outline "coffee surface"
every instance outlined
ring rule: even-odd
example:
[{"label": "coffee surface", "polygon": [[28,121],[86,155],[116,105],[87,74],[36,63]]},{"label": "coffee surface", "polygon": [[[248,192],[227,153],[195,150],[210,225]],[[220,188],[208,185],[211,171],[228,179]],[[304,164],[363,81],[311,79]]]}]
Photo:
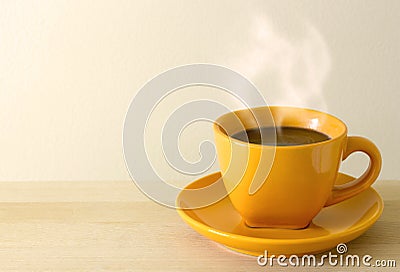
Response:
[{"label": "coffee surface", "polygon": [[[263,127],[250,129],[241,131],[232,135],[231,137],[242,141],[257,144],[269,145],[286,146],[304,145],[323,141],[331,139],[325,134],[312,129],[293,127],[279,126],[281,127]],[[274,142],[275,128],[276,130],[276,143]],[[262,143],[261,140],[261,134],[262,136]]]}]

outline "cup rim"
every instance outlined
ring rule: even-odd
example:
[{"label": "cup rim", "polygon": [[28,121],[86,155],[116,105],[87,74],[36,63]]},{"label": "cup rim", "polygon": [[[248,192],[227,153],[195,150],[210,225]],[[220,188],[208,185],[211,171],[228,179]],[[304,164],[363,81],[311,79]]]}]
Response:
[{"label": "cup rim", "polygon": [[[244,146],[248,146],[256,148],[260,148],[260,147],[264,148],[287,149],[301,149],[313,147],[331,143],[340,139],[341,139],[347,135],[348,129],[345,123],[337,117],[331,114],[321,111],[309,108],[302,107],[286,106],[281,106],[269,106],[253,107],[242,109],[237,110],[226,113],[220,116],[213,122],[214,132],[219,134],[222,136],[227,138],[232,141],[236,144]],[[225,117],[235,113],[247,111],[251,110],[252,111],[258,109],[263,109],[267,108],[271,113],[271,109],[275,109],[279,108],[282,109],[287,109],[307,111],[318,113],[318,114],[322,114],[334,119],[342,125],[344,129],[340,134],[334,137],[330,137],[330,139],[314,143],[306,144],[282,146],[274,145],[265,145],[247,142],[234,138],[222,131],[220,126],[217,121]]]}]

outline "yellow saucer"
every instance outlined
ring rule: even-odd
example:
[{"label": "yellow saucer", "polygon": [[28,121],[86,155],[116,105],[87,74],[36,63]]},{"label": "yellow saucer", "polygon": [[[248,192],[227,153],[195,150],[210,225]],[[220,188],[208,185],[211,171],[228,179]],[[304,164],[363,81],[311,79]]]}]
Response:
[{"label": "yellow saucer", "polygon": [[[335,247],[340,243],[345,243],[354,239],[361,235],[377,221],[383,210],[383,201],[380,196],[372,187],[354,197],[334,205],[322,209],[320,213],[315,217],[307,228],[299,230],[268,228],[251,228],[246,226],[240,215],[233,207],[228,196],[216,203],[207,207],[196,209],[178,209],[178,213],[186,223],[199,233],[238,252],[258,256],[262,254],[267,250],[268,254],[283,255],[297,254],[298,255],[324,252]],[[209,185],[218,180],[220,173],[214,173],[191,183],[185,188],[190,189],[201,188]],[[341,184],[349,182],[355,178],[340,173],[336,184]],[[180,194],[176,200],[182,207],[191,208],[186,206],[190,201],[185,200],[184,194]]]}]

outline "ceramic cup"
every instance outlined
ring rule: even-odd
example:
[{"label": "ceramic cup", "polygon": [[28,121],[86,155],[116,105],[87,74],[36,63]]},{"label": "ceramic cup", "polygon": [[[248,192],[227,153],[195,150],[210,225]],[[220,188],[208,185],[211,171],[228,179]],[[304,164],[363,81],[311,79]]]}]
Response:
[{"label": "ceramic cup", "polygon": [[[228,113],[218,118],[213,125],[218,159],[223,177],[223,182],[234,207],[241,215],[247,225],[251,227],[273,227],[297,229],[306,227],[322,208],[342,201],[354,196],[367,189],[378,177],[381,167],[381,156],[377,147],[369,140],[363,137],[347,136],[347,127],[341,120],[329,114],[309,109],[277,106],[246,109]],[[293,146],[271,146],[244,142],[231,137],[235,133],[242,130],[275,125],[313,129],[328,135],[331,139],[320,142]],[[350,154],[359,151],[364,152],[369,156],[370,162],[366,171],[358,178],[352,182],[342,185],[335,185],[340,165]]]}]

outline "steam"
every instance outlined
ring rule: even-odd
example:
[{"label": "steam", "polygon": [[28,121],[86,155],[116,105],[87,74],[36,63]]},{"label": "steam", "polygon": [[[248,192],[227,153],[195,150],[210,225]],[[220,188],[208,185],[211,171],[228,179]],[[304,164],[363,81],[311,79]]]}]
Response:
[{"label": "steam", "polygon": [[245,49],[245,54],[240,56],[235,63],[235,67],[254,82],[265,97],[268,104],[273,105],[285,105],[312,108],[327,111],[327,105],[323,95],[323,86],[331,67],[331,60],[327,46],[322,36],[314,26],[308,23],[301,25],[295,35],[289,35],[285,36],[282,31],[278,32],[265,17],[256,17],[250,26],[249,47]]}]

